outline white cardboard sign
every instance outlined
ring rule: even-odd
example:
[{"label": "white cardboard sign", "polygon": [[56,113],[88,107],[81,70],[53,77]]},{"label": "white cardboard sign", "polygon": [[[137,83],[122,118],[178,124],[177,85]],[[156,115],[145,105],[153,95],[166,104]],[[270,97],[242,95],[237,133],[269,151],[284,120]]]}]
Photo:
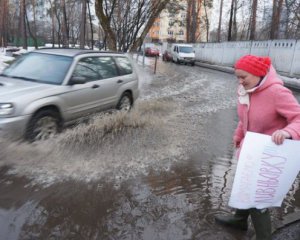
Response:
[{"label": "white cardboard sign", "polygon": [[270,136],[251,132],[247,132],[243,144],[240,154],[236,171],[232,190],[229,202],[229,206],[240,209],[244,209],[255,208],[260,209],[270,207],[277,207],[281,206],[282,202],[292,185],[300,169],[300,141],[288,140],[287,138],[282,145],[277,145],[273,143]]}]

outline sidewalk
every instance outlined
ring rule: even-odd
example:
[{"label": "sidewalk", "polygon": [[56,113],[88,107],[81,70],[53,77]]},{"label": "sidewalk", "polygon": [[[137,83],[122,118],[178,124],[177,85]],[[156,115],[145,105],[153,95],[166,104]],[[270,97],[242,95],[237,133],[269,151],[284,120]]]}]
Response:
[{"label": "sidewalk", "polygon": [[275,240],[283,240],[281,239],[288,240],[300,240],[300,212],[295,212],[285,216],[281,222],[281,225],[277,227],[277,229],[273,232],[272,239]]},{"label": "sidewalk", "polygon": [[[216,70],[228,73],[234,73],[234,69],[231,67],[215,65],[202,62],[197,61],[195,64],[196,65],[201,67],[208,68],[215,70]],[[287,77],[282,75],[280,75],[281,79],[284,81],[284,85],[287,87],[300,91],[300,79]]]}]

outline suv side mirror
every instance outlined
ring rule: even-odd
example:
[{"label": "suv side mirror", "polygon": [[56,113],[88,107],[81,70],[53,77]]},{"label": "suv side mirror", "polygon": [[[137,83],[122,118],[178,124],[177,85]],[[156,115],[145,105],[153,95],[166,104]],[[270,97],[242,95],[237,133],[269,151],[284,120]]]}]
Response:
[{"label": "suv side mirror", "polygon": [[81,84],[85,84],[87,81],[85,77],[76,76],[72,76],[69,82],[69,85]]}]

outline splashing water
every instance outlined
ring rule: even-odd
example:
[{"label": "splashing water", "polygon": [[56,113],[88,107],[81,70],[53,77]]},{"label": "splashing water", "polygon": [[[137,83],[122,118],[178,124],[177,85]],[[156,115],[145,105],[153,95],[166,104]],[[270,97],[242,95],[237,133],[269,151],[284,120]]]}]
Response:
[{"label": "splashing water", "polygon": [[6,165],[11,166],[9,173],[28,176],[40,183],[49,184],[56,181],[72,178],[88,181],[101,178],[127,178],[136,174],[145,173],[150,166],[155,167],[160,161],[168,156],[174,156],[171,146],[170,151],[166,151],[165,146],[170,147],[170,138],[163,127],[167,122],[169,110],[169,107],[173,104],[164,100],[155,100],[151,101],[144,101],[138,102],[133,110],[128,113],[120,112],[111,113],[111,114],[104,113],[94,116],[88,124],[81,124],[64,132],[56,137],[45,141],[32,144],[21,142],[7,142],[0,138],[0,148],[2,149],[0,155],[0,166]]}]

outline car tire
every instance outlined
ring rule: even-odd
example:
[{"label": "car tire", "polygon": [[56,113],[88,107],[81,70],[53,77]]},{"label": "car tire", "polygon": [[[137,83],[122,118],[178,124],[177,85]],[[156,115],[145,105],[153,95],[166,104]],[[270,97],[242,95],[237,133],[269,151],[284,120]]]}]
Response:
[{"label": "car tire", "polygon": [[58,112],[54,110],[50,109],[46,109],[40,111],[33,115],[27,127],[25,136],[26,140],[32,142],[41,140],[45,140],[60,132],[62,124],[61,123],[61,118]]},{"label": "car tire", "polygon": [[132,95],[128,92],[124,92],[120,98],[119,102],[118,103],[116,108],[117,110],[126,111],[130,111],[131,107],[132,109],[133,102]]},{"label": "car tire", "polygon": [[191,62],[191,66],[195,66],[195,65],[194,61],[192,64]]}]

